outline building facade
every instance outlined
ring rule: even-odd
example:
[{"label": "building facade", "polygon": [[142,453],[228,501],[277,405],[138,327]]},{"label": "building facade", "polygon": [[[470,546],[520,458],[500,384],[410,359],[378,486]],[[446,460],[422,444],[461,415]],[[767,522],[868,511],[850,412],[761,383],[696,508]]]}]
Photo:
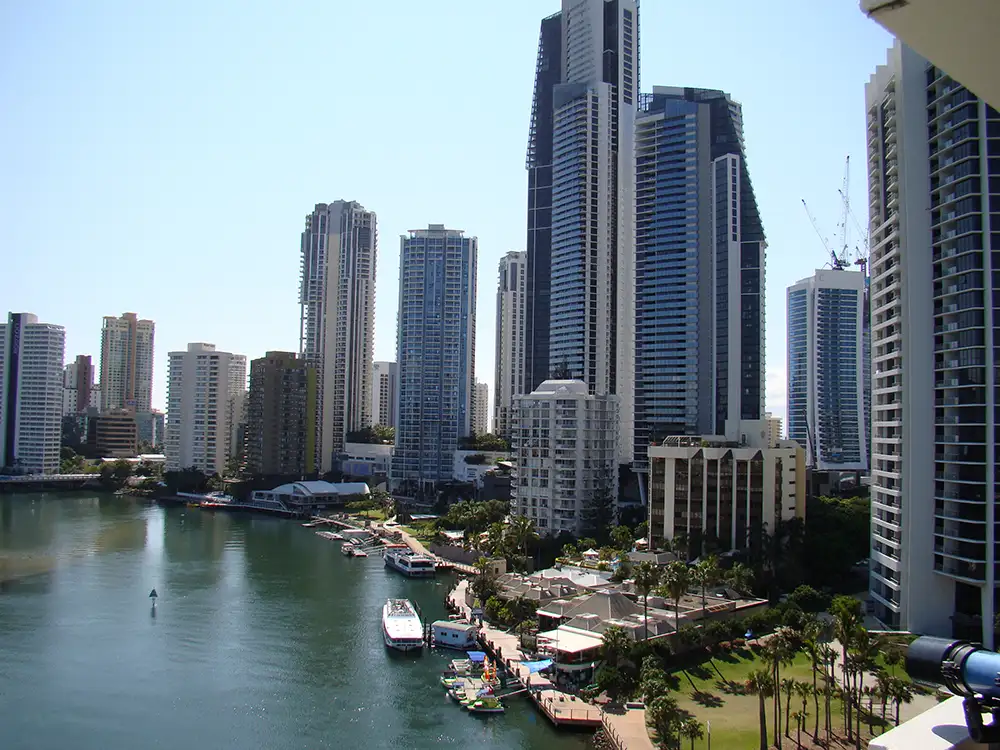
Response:
[{"label": "building facade", "polygon": [[267,352],[263,358],[253,360],[251,364],[245,448],[245,469],[250,474],[274,474],[303,476],[314,472],[315,406],[317,387],[317,370],[291,352]]},{"label": "building facade", "polygon": [[375,213],[352,201],[337,201],[329,204],[317,204],[309,215],[301,238],[300,351],[302,356],[317,372],[315,463],[321,473],[331,471],[334,455],[342,451],[346,434],[372,425],[372,360],[374,336],[374,307],[377,249],[377,222]]},{"label": "building facade", "polygon": [[165,437],[165,416],[163,412],[156,410],[148,412],[137,413],[135,417],[137,432],[137,438],[140,444],[144,444],[153,448],[154,453],[162,451]]},{"label": "building facade", "polygon": [[823,269],[787,288],[787,394],[788,436],[805,449],[807,466],[820,471],[852,470],[867,471],[869,428],[866,419],[866,393],[871,387],[865,380],[866,288],[865,274],[855,270]]},{"label": "building facade", "polygon": [[227,407],[230,429],[229,458],[237,459],[242,456],[245,443],[248,392],[247,387],[247,359],[245,355],[234,354],[230,357],[228,367],[229,387]]},{"label": "building facade", "polygon": [[10,471],[37,474],[52,474],[59,472],[63,400],[63,367],[65,332],[63,327],[38,322],[37,316],[29,313],[9,313],[6,324],[0,324],[0,473]]},{"label": "building facade", "polygon": [[104,316],[101,339],[100,382],[101,398],[100,407],[101,411],[128,409],[138,412],[147,412],[151,410],[155,323],[150,320],[140,320],[135,313],[124,313],[121,317]]},{"label": "building facade", "polygon": [[525,393],[525,320],[527,260],[525,252],[508,252],[500,261],[496,313],[494,402],[493,407],[493,432],[506,439],[510,439],[510,425],[513,397]]},{"label": "building facade", "polygon": [[594,396],[581,380],[552,380],[544,382],[530,394],[514,397],[515,411],[512,433],[514,465],[511,482],[511,512],[531,519],[540,535],[556,535],[564,531],[580,536],[594,532],[593,527],[601,515],[601,505],[616,506],[618,497],[618,450],[616,429],[619,404],[616,396]]},{"label": "building facade", "polygon": [[636,125],[635,428],[634,432],[635,468],[642,473],[648,467],[646,448],[668,436],[714,434],[734,439],[739,422],[764,418],[764,279],[766,242],[745,157],[741,105],[719,90],[654,86],[652,95],[642,95]]},{"label": "building facade", "polygon": [[782,418],[773,415],[769,412],[765,412],[765,418],[768,428],[768,447],[777,447],[778,443],[783,439],[783,431]]},{"label": "building facade", "polygon": [[471,434],[475,355],[476,292],[478,239],[440,225],[430,225],[426,230],[412,230],[401,238],[397,358],[399,369],[398,411],[391,479],[394,486],[412,491],[431,490],[436,483],[450,481],[454,454],[460,439]]},{"label": "building facade", "polygon": [[887,626],[921,633],[971,639],[993,649],[997,570],[996,535],[993,521],[998,483],[998,345],[1000,218],[1000,114],[907,47],[897,42],[866,87],[871,235],[871,325],[873,365],[872,532],[870,592],[877,618]]},{"label": "building facade", "polygon": [[806,480],[805,451],[794,441],[781,441],[777,447],[768,447],[768,428],[764,420],[741,424],[741,440],[734,443],[721,436],[682,436],[666,438],[661,445],[647,447],[650,464],[648,496],[649,500],[650,548],[658,548],[679,535],[686,539],[694,555],[705,547],[726,551],[746,548],[749,541],[765,530],[773,531],[781,521],[805,517]]},{"label": "building facade", "polygon": [[68,416],[84,413],[90,408],[99,408],[100,392],[95,386],[94,379],[94,370],[90,355],[78,355],[74,361],[65,366],[63,384],[64,388],[63,415]]},{"label": "building facade", "polygon": [[[236,435],[233,422],[236,401],[240,398],[239,383],[245,383],[246,361],[244,356],[218,351],[213,343],[189,343],[186,351],[169,352],[168,366],[167,419],[164,446],[168,471],[194,467],[207,474],[224,473],[227,461],[239,451],[231,445]],[[238,360],[242,360],[243,381],[238,376],[241,366]]]},{"label": "building facade", "polygon": [[138,444],[136,416],[130,409],[119,409],[91,416],[88,420],[87,442],[95,453],[103,458],[132,458],[138,454]]},{"label": "building facade", "polygon": [[488,384],[476,381],[474,384],[473,397],[473,423],[472,430],[475,435],[484,435],[489,433],[489,391]]},{"label": "building facade", "polygon": [[632,462],[632,427],[635,347],[634,332],[635,239],[634,234],[634,123],[639,83],[639,23],[637,3],[632,0],[563,0],[561,12],[542,21],[527,156],[529,171],[525,391],[553,375],[582,379],[593,394],[617,394],[620,402],[618,433],[620,463]]},{"label": "building facade", "polygon": [[396,427],[397,417],[398,367],[397,362],[377,361],[372,364],[373,371],[372,380],[372,401],[371,412],[373,424],[388,427]]}]

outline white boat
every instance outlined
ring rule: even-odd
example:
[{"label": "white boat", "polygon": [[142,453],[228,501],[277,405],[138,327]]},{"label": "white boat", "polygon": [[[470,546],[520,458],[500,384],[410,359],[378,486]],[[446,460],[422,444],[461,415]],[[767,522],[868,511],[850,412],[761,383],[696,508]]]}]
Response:
[{"label": "white boat", "polygon": [[434,646],[453,648],[465,651],[477,647],[478,630],[476,626],[466,622],[458,622],[446,620],[439,620],[432,623],[432,637]]},{"label": "white boat", "polygon": [[319,531],[314,533],[323,538],[334,541],[341,541],[345,538],[338,533],[327,531]]},{"label": "white boat", "polygon": [[353,556],[355,553],[355,549],[353,545],[354,544],[346,543],[341,547],[342,554],[346,556]]},{"label": "white boat", "polygon": [[419,615],[411,601],[404,599],[388,599],[383,608],[382,621],[382,629],[384,641],[387,647],[393,648],[401,651],[408,651],[421,648],[423,644],[423,625]]},{"label": "white boat", "polygon": [[359,547],[354,548],[353,555],[355,557],[367,557],[368,553],[363,549]]},{"label": "white boat", "polygon": [[435,575],[435,560],[428,556],[415,553],[407,548],[390,548],[385,551],[384,558],[385,565],[409,577],[430,577]]}]

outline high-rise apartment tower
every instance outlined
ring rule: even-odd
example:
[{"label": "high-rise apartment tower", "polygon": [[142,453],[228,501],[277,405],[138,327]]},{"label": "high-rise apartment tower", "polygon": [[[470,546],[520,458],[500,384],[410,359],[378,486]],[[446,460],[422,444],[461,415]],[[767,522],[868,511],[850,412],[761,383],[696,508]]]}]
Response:
[{"label": "high-rise apartment tower", "polygon": [[128,409],[137,412],[149,412],[151,408],[155,323],[151,320],[140,320],[135,313],[125,313],[120,317],[104,316],[102,329],[100,369],[101,411]]},{"label": "high-rise apartment tower", "polygon": [[495,347],[495,371],[493,417],[493,432],[509,440],[514,396],[524,393],[525,375],[525,318],[527,258],[525,252],[509,252],[500,260],[497,297]]}]

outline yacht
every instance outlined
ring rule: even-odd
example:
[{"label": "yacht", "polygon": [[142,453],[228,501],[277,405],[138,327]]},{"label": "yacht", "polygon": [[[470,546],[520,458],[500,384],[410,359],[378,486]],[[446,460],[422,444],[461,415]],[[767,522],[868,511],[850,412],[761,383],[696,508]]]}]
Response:
[{"label": "yacht", "polygon": [[383,608],[382,619],[382,629],[384,641],[386,646],[402,651],[408,651],[422,648],[424,635],[422,622],[418,613],[410,600],[402,599],[388,599]]},{"label": "yacht", "polygon": [[406,548],[390,548],[385,551],[384,556],[385,566],[393,569],[409,577],[430,577],[435,575],[435,560],[428,556],[415,553]]}]

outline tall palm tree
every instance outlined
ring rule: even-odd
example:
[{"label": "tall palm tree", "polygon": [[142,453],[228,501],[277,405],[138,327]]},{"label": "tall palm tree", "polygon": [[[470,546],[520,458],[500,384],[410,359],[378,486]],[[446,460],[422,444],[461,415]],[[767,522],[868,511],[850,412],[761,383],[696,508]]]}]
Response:
[{"label": "tall palm tree", "polygon": [[[835,637],[840,641],[842,653],[842,668],[844,676],[844,686],[850,696],[848,677],[848,652],[852,645],[861,621],[860,601],[847,596],[836,596],[833,600],[830,610],[835,619],[834,624]],[[852,720],[852,701],[848,700],[844,707],[845,721],[847,726],[848,740],[853,740]]]},{"label": "tall palm tree", "polygon": [[744,690],[749,695],[757,695],[759,702],[759,750],[767,750],[767,716],[765,700],[773,694],[773,683],[770,674],[765,670],[754,670],[749,673],[744,684]]},{"label": "tall palm tree", "polygon": [[909,704],[913,699],[913,693],[910,684],[901,678],[892,678],[892,691],[891,698],[895,707],[895,726],[899,727],[900,719],[900,707],[902,703]]},{"label": "tall palm tree", "polygon": [[655,698],[647,710],[647,715],[657,733],[660,746],[669,747],[673,745],[681,714],[676,701],[673,697],[667,694],[662,694]]},{"label": "tall palm tree", "polygon": [[823,666],[824,680],[824,704],[825,718],[824,725],[828,746],[830,741],[832,732],[832,692],[835,681],[835,666],[837,655],[836,651],[831,646],[824,644],[819,649],[819,654],[821,662]]},{"label": "tall palm tree", "polygon": [[680,734],[691,740],[691,750],[694,750],[694,741],[703,737],[704,733],[701,723],[692,716],[688,716],[680,726]]},{"label": "tall palm tree", "polygon": [[690,582],[690,570],[685,562],[679,560],[670,562],[663,571],[662,577],[664,589],[670,598],[674,600],[675,618],[675,628],[679,631],[679,599],[688,590]]},{"label": "tall palm tree", "polygon": [[528,547],[531,542],[538,538],[534,525],[530,518],[523,516],[514,516],[510,521],[509,530],[513,539],[515,547],[520,551],[524,557],[528,557]]},{"label": "tall palm tree", "polygon": [[745,565],[741,563],[735,563],[725,574],[725,583],[742,595],[750,592],[754,579],[753,572]]},{"label": "tall palm tree", "polygon": [[785,677],[781,679],[780,683],[781,687],[781,691],[785,694],[785,712],[784,733],[787,738],[789,735],[789,727],[791,710],[790,707],[792,694],[796,691],[797,681],[792,678]]},{"label": "tall palm tree", "polygon": [[644,561],[637,566],[633,574],[633,578],[636,591],[643,597],[644,631],[644,639],[648,639],[648,625],[647,621],[648,603],[648,595],[659,584],[661,576],[661,569],[649,561]]},{"label": "tall palm tree", "polygon": [[692,571],[694,580],[700,585],[701,591],[701,603],[704,617],[704,612],[706,600],[706,589],[715,584],[718,579],[720,571],[717,558],[712,554],[699,561]]},{"label": "tall palm tree", "polygon": [[798,710],[792,713],[792,717],[795,721],[796,725],[797,733],[796,741],[797,747],[801,748],[801,734],[804,721],[806,717],[806,712],[803,710]]},{"label": "tall palm tree", "polygon": [[815,690],[813,686],[806,682],[797,682],[795,688],[796,693],[801,702],[801,709],[799,712],[801,719],[799,726],[799,736],[797,740],[798,745],[801,746],[801,730],[808,715],[807,708],[807,704],[809,696],[815,696]]}]

